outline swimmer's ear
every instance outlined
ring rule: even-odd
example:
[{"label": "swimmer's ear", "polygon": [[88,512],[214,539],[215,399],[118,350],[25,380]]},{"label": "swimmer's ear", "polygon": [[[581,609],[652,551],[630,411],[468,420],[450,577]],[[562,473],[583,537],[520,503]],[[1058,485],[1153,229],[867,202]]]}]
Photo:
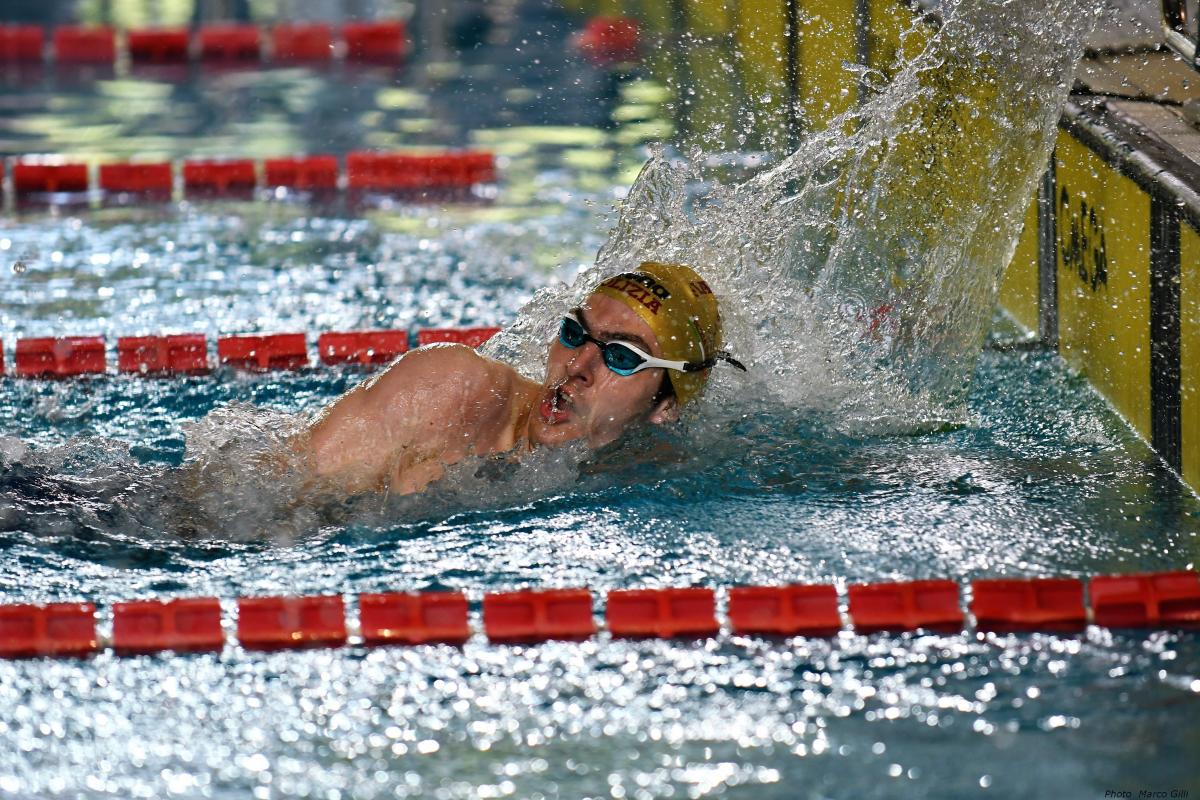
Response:
[{"label": "swimmer's ear", "polygon": [[680,411],[677,399],[673,394],[658,402],[651,411],[649,417],[649,421],[653,424],[660,424],[673,423],[678,421],[680,417]]}]

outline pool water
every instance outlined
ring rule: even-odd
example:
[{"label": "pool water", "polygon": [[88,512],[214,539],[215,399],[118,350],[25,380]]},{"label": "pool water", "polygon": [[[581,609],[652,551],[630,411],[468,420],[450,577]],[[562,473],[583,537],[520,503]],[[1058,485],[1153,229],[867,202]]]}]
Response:
[{"label": "pool water", "polygon": [[[4,380],[0,385],[0,603],[91,599],[103,607],[130,598],[463,589],[477,606],[483,592],[523,587],[588,587],[598,595],[616,587],[851,582],[934,577],[1071,576],[1195,567],[1200,551],[1200,502],[1087,386],[1050,352],[997,347],[1019,335],[999,313],[973,378],[964,424],[904,435],[858,432],[749,399],[726,444],[687,459],[599,457],[576,478],[536,483],[542,472],[465,467],[425,499],[394,505],[370,499],[340,513],[282,513],[268,484],[249,482],[235,464],[206,472],[213,501],[186,532],[176,528],[178,471],[187,457],[230,451],[321,407],[364,376],[354,369],[150,380],[117,376],[65,382]],[[1200,640],[1195,633],[1115,631],[1094,627],[1079,635],[908,634],[777,640],[726,635],[702,641],[621,641],[495,646],[477,636],[460,648],[444,646],[197,655],[0,662],[0,797],[836,797],[1103,796],[1106,790],[1200,791]],[[624,113],[597,122],[593,105],[554,120],[532,105],[524,118],[464,129],[427,80],[446,66],[396,74],[273,73],[280,97],[326,97],[357,105],[338,147],[410,145],[412,138],[365,138],[373,130],[443,131],[423,141],[493,147],[503,160],[497,193],[467,202],[319,207],[289,200],[169,205],[161,208],[19,209],[0,220],[0,328],[9,364],[17,336],[200,331],[204,333],[507,324],[538,289],[571,280],[603,244],[613,201],[622,195],[666,121]],[[179,113],[205,119],[196,136],[167,132],[137,146],[180,157],[200,145],[250,153],[308,125],[272,117],[262,81],[234,129],[203,111],[218,91],[201,76]],[[105,95],[50,83],[21,93],[60,98],[55,124],[32,131],[26,151],[70,148],[55,132],[105,113]],[[611,110],[662,96],[653,84],[615,84]],[[133,80],[125,92],[161,93],[166,83]],[[122,155],[123,130],[104,149]],[[458,65],[468,83],[490,80]]]}]

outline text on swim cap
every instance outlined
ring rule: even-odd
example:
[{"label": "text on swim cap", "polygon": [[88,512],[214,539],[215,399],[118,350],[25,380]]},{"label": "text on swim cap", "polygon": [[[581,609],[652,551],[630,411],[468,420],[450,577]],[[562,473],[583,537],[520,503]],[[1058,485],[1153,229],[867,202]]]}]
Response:
[{"label": "text on swim cap", "polygon": [[604,282],[602,286],[620,292],[637,301],[653,313],[657,314],[662,301],[670,298],[670,292],[651,276],[643,273],[623,273]]}]

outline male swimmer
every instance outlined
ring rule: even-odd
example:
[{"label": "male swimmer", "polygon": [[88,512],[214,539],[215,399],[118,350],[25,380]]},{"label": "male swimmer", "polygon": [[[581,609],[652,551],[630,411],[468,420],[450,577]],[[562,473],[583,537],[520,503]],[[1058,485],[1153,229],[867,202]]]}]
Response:
[{"label": "male swimmer", "polygon": [[600,283],[584,302],[561,320],[557,339],[550,344],[545,383],[540,384],[517,373],[513,368],[459,345],[436,345],[413,350],[330,405],[292,442],[319,486],[348,494],[375,491],[416,493],[443,475],[445,467],[467,458],[554,445],[581,439],[594,449],[613,441],[633,425],[675,422],[682,407],[702,393],[711,369],[719,360],[746,369],[722,350],[722,330],[717,300],[707,283],[686,265],[645,262],[634,272],[618,275]]}]

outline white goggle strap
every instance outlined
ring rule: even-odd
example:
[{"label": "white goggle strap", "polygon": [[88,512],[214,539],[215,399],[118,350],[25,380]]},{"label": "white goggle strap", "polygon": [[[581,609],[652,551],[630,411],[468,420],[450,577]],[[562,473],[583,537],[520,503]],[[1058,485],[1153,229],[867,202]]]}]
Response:
[{"label": "white goggle strap", "polygon": [[645,360],[634,369],[632,374],[647,368],[662,368],[671,369],[679,371],[686,371],[688,362],[684,361],[674,361],[657,358],[647,354],[639,348],[627,342],[618,342],[623,346],[627,347],[640,357]]}]

